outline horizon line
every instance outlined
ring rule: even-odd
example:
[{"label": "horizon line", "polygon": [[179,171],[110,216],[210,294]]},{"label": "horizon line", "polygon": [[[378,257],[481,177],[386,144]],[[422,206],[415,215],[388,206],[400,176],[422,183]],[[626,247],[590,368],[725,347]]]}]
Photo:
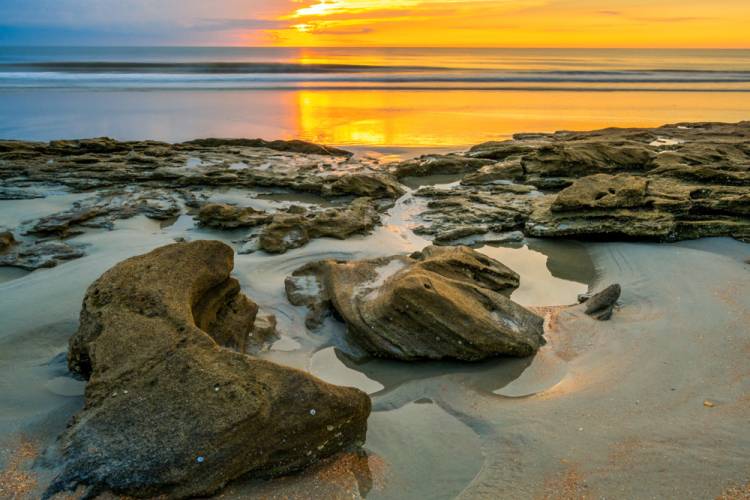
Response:
[{"label": "horizon line", "polygon": [[644,46],[616,46],[602,47],[580,46],[485,46],[451,45],[369,45],[356,46],[336,45],[301,46],[267,45],[203,45],[145,44],[111,45],[52,44],[0,44],[0,48],[110,48],[175,48],[216,49],[352,49],[356,50],[363,49],[462,49],[485,50],[676,50],[750,50],[750,46],[744,47],[720,47],[716,46],[698,47]]}]

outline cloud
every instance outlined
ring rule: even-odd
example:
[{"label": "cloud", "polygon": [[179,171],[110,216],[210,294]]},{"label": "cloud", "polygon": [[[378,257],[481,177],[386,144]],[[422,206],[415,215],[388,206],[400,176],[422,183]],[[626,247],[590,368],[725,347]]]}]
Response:
[{"label": "cloud", "polygon": [[202,19],[191,25],[190,28],[200,31],[211,31],[216,32],[240,30],[257,30],[280,29],[286,27],[288,23],[280,20],[260,19],[254,19]]},{"label": "cloud", "polygon": [[595,13],[600,15],[618,17],[631,21],[662,23],[672,23],[698,21],[706,21],[718,19],[719,18],[708,16],[654,16],[634,15],[620,11],[614,10],[600,10]]}]

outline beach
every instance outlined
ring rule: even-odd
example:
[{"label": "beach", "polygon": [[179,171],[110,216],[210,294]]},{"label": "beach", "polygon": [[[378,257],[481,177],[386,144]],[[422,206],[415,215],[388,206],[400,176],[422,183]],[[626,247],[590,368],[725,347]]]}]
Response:
[{"label": "beach", "polygon": [[60,47],[0,47],[0,498],[109,498],[418,499],[747,498],[750,493],[750,169],[750,51],[746,49],[580,49],[185,47]]},{"label": "beach", "polygon": [[[512,141],[485,144],[457,155],[407,153],[388,158],[295,142],[202,141],[180,144],[99,140],[50,143],[3,142],[1,222],[28,252],[15,254],[15,267],[0,267],[0,388],[5,400],[0,418],[0,486],[20,498],[40,496],[59,469],[55,440],[83,407],[86,382],[67,371],[68,339],[76,333],[86,289],[108,269],[123,260],[178,241],[221,240],[235,252],[233,276],[263,314],[276,316],[276,338],[252,357],[298,369],[332,384],[358,388],[373,401],[363,452],[333,456],[299,474],[268,480],[242,476],[223,489],[222,498],[470,498],[713,498],[747,493],[750,436],[748,432],[750,251],[746,241],[746,170],[730,148],[743,151],[747,124],[684,124],[649,130],[610,130],[580,134],[520,134]],[[327,259],[345,262],[413,254],[442,239],[445,246],[468,245],[520,274],[520,285],[509,298],[545,318],[545,344],[531,357],[496,357],[473,363],[445,360],[412,362],[372,358],[347,334],[345,322],[334,314],[324,316],[321,327],[309,328],[309,307],[291,304],[286,279],[306,264]],[[598,291],[613,283],[619,283],[623,293],[609,322],[596,321],[578,307],[578,295]],[[613,192],[588,198],[585,184],[595,170],[606,177]],[[559,166],[572,154],[584,154],[590,164],[561,178]],[[77,253],[32,254],[37,245],[59,240]],[[301,213],[306,239],[278,224]],[[725,161],[695,166],[683,159],[711,158],[717,147],[725,152]],[[336,233],[326,233],[330,209],[341,216]],[[641,174],[650,181],[647,187],[618,184]],[[523,176],[513,169],[514,154],[522,154]],[[357,202],[371,208],[366,217],[355,211]],[[547,149],[560,146],[558,158]],[[555,203],[568,212],[550,210]]]}]

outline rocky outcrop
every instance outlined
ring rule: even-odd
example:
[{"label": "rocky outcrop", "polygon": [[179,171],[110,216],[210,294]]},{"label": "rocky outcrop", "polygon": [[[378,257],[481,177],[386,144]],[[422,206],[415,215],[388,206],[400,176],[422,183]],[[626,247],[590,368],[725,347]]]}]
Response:
[{"label": "rocky outcrop", "polygon": [[80,245],[72,245],[62,241],[52,241],[30,242],[19,243],[12,246],[4,253],[0,254],[0,266],[15,267],[31,271],[44,268],[50,268],[55,267],[62,262],[77,259],[82,257],[86,254]]},{"label": "rocky outcrop", "polygon": [[468,157],[460,155],[450,154],[452,155],[427,155],[400,163],[393,167],[393,173],[397,178],[412,177],[421,177],[435,175],[464,174],[476,171],[483,167],[494,163],[493,161],[484,159]]},{"label": "rocky outcrop", "polygon": [[165,220],[175,217],[180,214],[179,202],[176,195],[159,190],[146,190],[142,191],[131,188],[125,189],[108,189],[95,196],[74,203],[71,209],[40,218],[32,223],[25,233],[45,237],[54,236],[64,238],[81,233],[80,227],[111,228],[116,220],[130,218],[140,214],[156,220]]},{"label": "rocky outcrop", "polygon": [[510,292],[520,284],[518,275],[500,263],[466,247],[433,247],[412,255],[351,262],[325,261],[310,264],[296,271],[286,281],[287,295],[291,303],[310,307],[309,326],[319,324],[327,307],[332,307],[347,324],[347,336],[374,356],[403,360],[436,359],[452,359],[475,361],[498,355],[525,356],[533,354],[543,343],[542,319],[509,299]]},{"label": "rocky outcrop", "polygon": [[[266,232],[266,248],[279,252],[296,247],[317,236],[343,237],[370,229],[378,221],[354,224],[351,217],[362,211],[345,212],[343,230],[315,229],[337,219],[329,214],[316,218],[322,211],[313,206],[302,220],[289,216],[283,202],[269,201],[267,211],[213,202],[214,196],[227,189],[256,191],[251,195],[266,194],[296,197],[302,194],[333,198],[338,202],[349,202],[358,196],[379,200],[378,211],[404,194],[404,187],[392,176],[376,165],[352,159],[350,152],[301,141],[266,141],[258,139],[200,139],[178,144],[149,141],[119,141],[107,138],[42,142],[0,141],[0,199],[28,199],[79,192],[91,193],[88,198],[78,200],[69,208],[13,228],[17,234],[41,240],[71,238],[91,228],[113,229],[116,221],[142,215],[169,225],[185,212],[195,216],[200,225],[222,230],[245,228],[253,229],[242,241],[242,253],[257,251],[259,227],[268,225],[277,214],[273,227]],[[291,226],[288,242],[272,243],[275,234],[283,232],[285,226]]]},{"label": "rocky outcrop", "polygon": [[[559,132],[552,134],[517,134],[512,140],[478,145],[464,154],[466,158],[494,161],[463,176],[460,186],[451,189],[449,196],[436,190],[421,190],[416,194],[430,199],[420,218],[425,222],[422,232],[434,236],[436,242],[443,244],[457,240],[453,237],[471,234],[493,236],[511,227],[533,237],[580,237],[604,239],[632,238],[671,241],[712,236],[728,236],[750,242],[750,121],[736,124],[704,123],[670,125],[654,129],[608,129],[590,132]],[[414,161],[395,168],[414,169]],[[445,155],[443,161],[452,163],[456,155]]]},{"label": "rocky outcrop", "polygon": [[358,198],[345,208],[333,208],[317,212],[310,212],[302,207],[298,207],[286,212],[280,212],[274,215],[269,225],[264,228],[259,238],[259,248],[267,252],[276,254],[300,247],[308,243],[312,239],[324,237],[340,239],[345,239],[355,234],[362,234],[368,232],[380,221],[380,217],[371,199],[367,198]]},{"label": "rocky outcrop", "polygon": [[555,199],[551,207],[552,211],[560,212],[582,210],[599,210],[640,207],[645,205],[646,201],[648,182],[646,178],[624,175],[612,176],[605,174],[598,174],[577,180],[569,187],[561,191]]},{"label": "rocky outcrop", "polygon": [[480,241],[502,241],[511,233],[521,230],[533,210],[534,197],[524,193],[520,196],[512,190],[506,189],[506,185],[491,185],[487,189],[464,186],[449,190],[439,190],[431,188],[422,188],[415,194],[420,197],[428,198],[426,209],[420,214],[421,225],[414,230],[418,234],[431,236],[436,244],[454,244],[470,237],[481,236]]},{"label": "rocky outcrop", "polygon": [[393,177],[350,160],[351,153],[302,141],[267,141],[252,139],[201,139],[179,144],[145,141],[123,142],[105,138],[71,141],[53,141],[48,143],[16,141],[0,141],[0,180],[7,181],[8,196],[17,195],[16,185],[25,187],[32,183],[45,183],[65,186],[75,191],[112,187],[119,188],[138,185],[172,190],[181,188],[226,186],[236,188],[263,187],[280,188],[329,196],[345,195],[394,198],[400,195],[402,188]]},{"label": "rocky outcrop", "polygon": [[383,198],[396,199],[403,195],[405,191],[402,185],[397,182],[394,178],[387,174],[377,173],[351,173],[339,177],[334,181],[324,187],[323,194],[335,196],[340,195],[349,195],[373,198]]},{"label": "rocky outcrop", "polygon": [[198,213],[197,218],[200,224],[209,227],[221,229],[232,229],[253,227],[265,224],[271,220],[271,216],[265,212],[248,207],[242,208],[225,204],[216,204],[212,203],[203,206]]},{"label": "rocky outcrop", "polygon": [[364,440],[370,399],[358,390],[332,386],[302,372],[253,358],[219,345],[224,344],[242,350],[257,314],[257,306],[240,292],[238,283],[229,276],[233,266],[233,251],[221,242],[197,241],[166,246],[118,264],[91,285],[84,300],[79,331],[70,339],[69,369],[88,379],[85,407],[59,439],[63,461],[62,471],[49,488],[48,494],[84,486],[89,498],[106,491],[129,496],[182,498],[211,495],[234,478],[244,475],[263,477],[288,473]]},{"label": "rocky outcrop", "polygon": [[225,139],[209,138],[207,139],[200,139],[184,142],[180,146],[188,147],[207,148],[230,147],[236,148],[238,147],[265,148],[277,151],[328,156],[335,156],[350,157],[353,155],[351,152],[329,146],[326,146],[299,140],[291,140],[287,141],[281,140],[268,141],[261,139]]}]

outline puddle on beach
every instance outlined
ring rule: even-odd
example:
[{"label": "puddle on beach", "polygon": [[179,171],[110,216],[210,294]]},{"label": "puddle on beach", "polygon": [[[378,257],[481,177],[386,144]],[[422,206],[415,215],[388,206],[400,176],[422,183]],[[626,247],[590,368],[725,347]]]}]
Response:
[{"label": "puddle on beach", "polygon": [[[592,488],[608,484],[603,467],[639,472],[635,463],[680,467],[695,474],[704,491],[715,491],[719,481],[735,472],[720,460],[720,452],[708,453],[715,466],[703,471],[689,463],[689,455],[704,444],[693,426],[705,419],[702,399],[711,396],[728,406],[747,385],[746,377],[708,392],[678,366],[695,366],[692,356],[729,357],[736,350],[714,345],[707,352],[691,322],[697,314],[686,301],[675,301],[670,286],[683,286],[682,297],[706,301],[702,288],[687,287],[685,273],[669,284],[664,275],[716,255],[713,248],[638,244],[606,244],[529,240],[518,246],[485,245],[478,249],[521,274],[521,285],[512,298],[525,306],[552,306],[576,303],[577,295],[616,279],[624,285],[623,309],[606,325],[572,316],[562,331],[586,339],[573,356],[559,356],[559,339],[542,348],[536,356],[524,359],[501,358],[478,363],[404,363],[371,359],[346,341],[344,325],[330,317],[319,331],[310,332],[304,327],[305,308],[290,306],[284,295],[284,278],[307,262],[324,259],[360,259],[415,252],[430,243],[410,230],[419,203],[409,194],[399,200],[372,234],[343,241],[320,239],[283,255],[252,254],[235,256],[235,275],[264,312],[276,314],[282,339],[260,357],[311,372],[328,382],[361,388],[373,398],[373,413],[368,422],[367,464],[381,463],[368,487],[358,485],[360,495],[380,499],[465,498],[496,496],[513,489],[521,499],[539,495],[549,478],[565,472],[564,460],[582,463]],[[179,239],[220,239],[230,244],[237,234],[199,229],[191,216],[182,216],[166,226],[141,216],[115,223],[115,230],[88,230],[70,241],[87,245],[87,256],[52,269],[29,273],[0,272],[0,387],[4,402],[0,410],[0,441],[22,432],[32,434],[48,446],[82,404],[81,383],[67,376],[64,357],[68,338],[74,331],[86,287],[114,263]],[[318,203],[314,196],[293,198],[277,193],[250,196],[237,190],[212,193],[212,198],[241,204]],[[665,439],[693,439],[685,452],[673,448],[664,456],[644,444],[623,455],[615,454],[620,442],[629,443],[631,434],[656,443]],[[748,284],[737,272],[738,260],[716,257],[712,274],[695,279],[736,281],[740,290]],[[223,498],[245,498],[259,492],[257,484],[240,481],[230,486]],[[661,334],[658,361],[641,361],[652,350],[647,341],[654,332]],[[733,317],[723,313],[718,301],[710,312],[725,332]],[[652,415],[679,407],[680,413],[665,428]],[[623,486],[623,497],[638,498],[645,492],[637,481]],[[653,311],[671,306],[678,323],[671,327]],[[750,437],[742,435],[729,451],[735,458],[744,444],[750,446]],[[65,208],[33,200],[42,215]],[[700,376],[717,381],[725,376],[719,367]],[[728,417],[724,422],[730,427],[743,417]],[[263,484],[263,492],[275,492],[272,482]],[[671,491],[674,481],[656,494]],[[689,337],[696,347],[680,344]],[[706,320],[696,322],[706,332]]]}]

